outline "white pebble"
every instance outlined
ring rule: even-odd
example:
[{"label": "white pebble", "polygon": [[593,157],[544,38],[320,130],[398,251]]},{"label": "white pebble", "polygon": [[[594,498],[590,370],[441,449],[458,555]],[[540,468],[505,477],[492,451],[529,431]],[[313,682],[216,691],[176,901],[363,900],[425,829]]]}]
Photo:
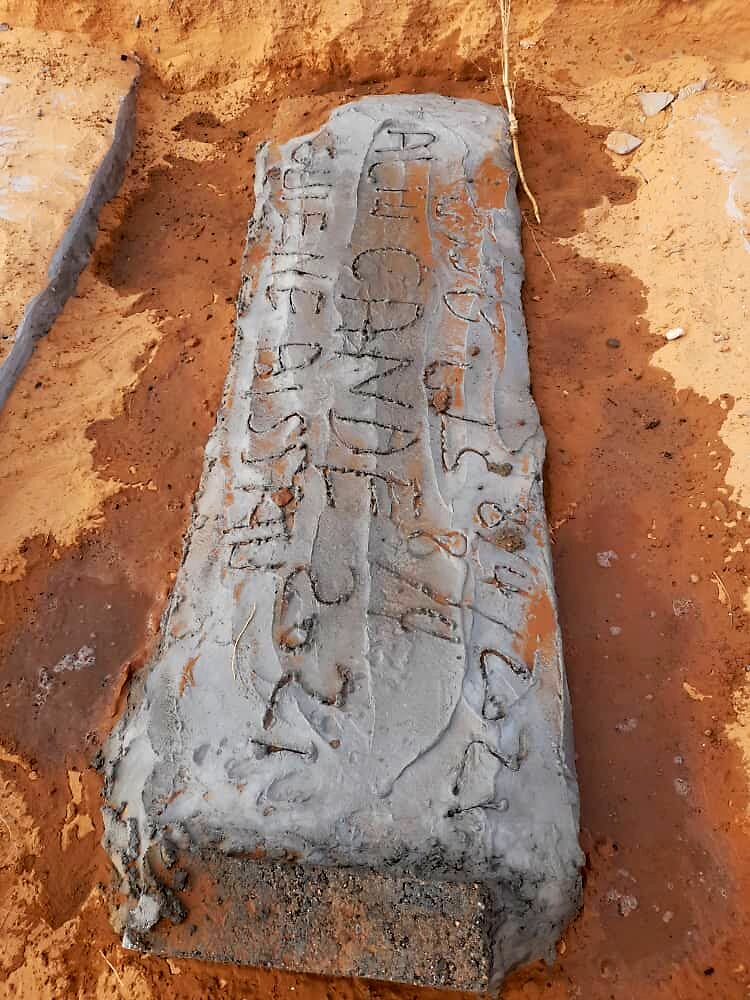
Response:
[{"label": "white pebble", "polygon": [[606,550],[596,554],[597,563],[604,568],[610,568],[613,560],[617,560],[619,558],[617,553],[613,550]]},{"label": "white pebble", "polygon": [[614,131],[609,133],[606,140],[606,145],[609,150],[620,155],[626,155],[632,152],[642,144],[642,140],[634,135],[620,131]]}]

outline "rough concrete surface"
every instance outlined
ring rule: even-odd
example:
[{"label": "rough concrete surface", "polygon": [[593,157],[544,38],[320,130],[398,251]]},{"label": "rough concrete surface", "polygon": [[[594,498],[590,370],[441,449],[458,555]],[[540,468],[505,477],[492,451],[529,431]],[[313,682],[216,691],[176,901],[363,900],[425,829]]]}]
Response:
[{"label": "rough concrete surface", "polygon": [[[184,955],[186,920],[194,955],[477,989],[497,985],[509,968],[548,953],[579,901],[578,797],[541,483],[545,441],[529,389],[526,336],[519,295],[523,272],[515,182],[505,114],[487,104],[431,96],[364,98],[338,110],[318,133],[260,152],[233,357],[218,422],[211,439],[180,572],[163,623],[161,644],[108,748],[104,838],[130,899],[122,918],[125,944]],[[228,900],[231,885],[274,885],[281,900],[300,877],[311,899],[343,874],[357,878],[358,933],[344,950],[326,938],[320,922],[280,921],[278,942],[238,929],[229,947],[199,917],[207,878]],[[470,962],[456,936],[393,937],[409,916],[403,885],[445,884],[444,916],[478,927]],[[258,923],[249,889],[245,906],[231,909],[230,926]],[[381,920],[384,893],[391,899],[392,919]],[[410,958],[395,960],[394,939]]]},{"label": "rough concrete surface", "polygon": [[0,293],[0,407],[5,401],[40,337],[46,335],[72,292],[91,252],[102,205],[118,191],[132,144],[135,122],[136,63],[97,51],[60,34],[17,29],[0,32],[0,269],[4,277]]}]

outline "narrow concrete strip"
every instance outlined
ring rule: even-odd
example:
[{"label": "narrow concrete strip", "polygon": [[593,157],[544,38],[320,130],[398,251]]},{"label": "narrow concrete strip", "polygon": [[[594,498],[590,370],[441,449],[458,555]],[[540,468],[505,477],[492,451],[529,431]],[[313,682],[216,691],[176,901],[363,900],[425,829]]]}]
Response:
[{"label": "narrow concrete strip", "polygon": [[[5,182],[0,184],[0,224],[7,229],[7,241],[0,238],[0,258],[6,273],[0,312],[4,325],[16,310],[23,310],[8,351],[0,351],[0,403],[2,407],[40,338],[46,336],[74,289],[94,246],[99,215],[104,204],[119,192],[135,132],[137,69],[131,61],[126,71],[120,68],[101,92],[103,106],[95,116],[80,95],[87,88],[59,87],[52,76],[38,75],[33,96],[22,77],[0,79],[0,94],[9,98],[0,107],[0,151],[5,155]],[[101,123],[112,107],[115,111],[114,126],[101,136]],[[79,46],[67,53],[64,45],[59,49],[61,64],[80,56]],[[87,151],[91,162],[76,162],[67,156]],[[12,32],[28,43],[36,32]],[[115,99],[118,81],[127,81],[127,88]],[[91,59],[79,69],[91,68]],[[60,240],[50,246],[49,236]],[[34,65],[33,48],[28,59]],[[105,63],[114,57],[98,57]],[[96,124],[86,121],[89,113]],[[19,161],[14,171],[12,161]]]},{"label": "narrow concrete strip", "polygon": [[158,652],[131,692],[128,711],[109,743],[105,772],[105,839],[128,900],[115,918],[129,947],[340,975],[355,975],[474,990],[492,989],[520,962],[549,955],[579,901],[578,793],[541,481],[545,442],[529,387],[526,333],[520,298],[523,268],[514,172],[505,113],[479,102],[424,95],[365,99],[337,110],[318,133],[260,152],[231,368]]}]

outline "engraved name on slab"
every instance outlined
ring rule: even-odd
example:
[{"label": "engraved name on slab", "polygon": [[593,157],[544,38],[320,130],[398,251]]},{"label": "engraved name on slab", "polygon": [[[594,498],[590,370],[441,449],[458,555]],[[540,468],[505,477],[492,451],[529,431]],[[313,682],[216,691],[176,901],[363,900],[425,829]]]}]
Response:
[{"label": "engraved name on slab", "polygon": [[[544,439],[529,388],[526,336],[520,302],[523,259],[504,113],[484,104],[423,96],[366,99],[338,110],[318,133],[258,153],[255,209],[249,230],[231,369],[158,653],[110,747],[110,847],[135,900],[125,937],[138,946],[163,914],[158,881],[145,859],[156,842],[223,855],[254,851],[266,861],[359,869],[486,885],[494,906],[493,981],[507,968],[550,947],[576,905],[578,889],[577,797],[541,481]],[[123,828],[139,831],[129,860],[116,847]],[[388,960],[381,969],[332,968],[388,977]]]}]

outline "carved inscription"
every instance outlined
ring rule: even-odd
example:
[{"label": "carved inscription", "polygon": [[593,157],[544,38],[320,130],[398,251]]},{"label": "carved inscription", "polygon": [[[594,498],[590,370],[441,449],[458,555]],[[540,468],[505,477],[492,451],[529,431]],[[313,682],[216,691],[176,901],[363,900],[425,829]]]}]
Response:
[{"label": "carved inscription", "polygon": [[[227,776],[243,775],[258,809],[273,809],[331,794],[331,816],[339,807],[335,787],[352,815],[416,783],[422,760],[441,757],[441,815],[454,824],[491,820],[501,784],[522,771],[535,744],[526,707],[548,675],[556,654],[555,621],[529,631],[527,617],[549,585],[540,476],[542,450],[529,393],[522,328],[507,336],[503,206],[482,174],[489,168],[504,198],[508,176],[494,162],[498,143],[485,137],[482,111],[459,128],[446,124],[454,104],[438,100],[440,115],[422,113],[420,105],[401,98],[393,115],[349,110],[346,130],[333,121],[314,135],[261,151],[256,174],[256,212],[251,223],[238,306],[238,335],[229,379],[175,606],[198,622],[172,634],[199,638],[215,656],[229,656],[224,696],[244,714]],[[189,714],[196,686],[182,684],[180,706]],[[224,768],[218,749],[213,767]]]},{"label": "carved inscription", "polygon": [[[457,758],[456,795],[481,746],[484,764],[518,770],[525,756],[518,746],[508,750],[503,730],[517,703],[535,683],[534,664],[519,656],[524,610],[535,584],[535,567],[521,557],[529,537],[528,503],[508,488],[514,457],[497,426],[498,383],[505,361],[503,320],[495,288],[480,264],[479,246],[491,236],[453,136],[414,119],[384,122],[373,134],[361,168],[354,215],[344,220],[351,233],[345,252],[332,253],[327,235],[337,215],[338,146],[336,132],[326,130],[297,144],[265,171],[263,209],[256,218],[255,240],[271,237],[267,266],[248,310],[258,331],[250,389],[242,394],[247,434],[239,451],[240,481],[233,483],[234,506],[243,512],[225,532],[228,570],[237,575],[267,573],[275,594],[269,626],[278,663],[258,679],[248,663],[248,674],[263,702],[263,730],[273,734],[287,694],[304,695],[330,714],[347,713],[358,657],[344,655],[334,632],[341,625],[366,637],[360,649],[398,647],[401,670],[408,672],[428,657],[454,657],[443,649],[462,648],[459,670],[476,690],[477,730]],[[377,687],[376,667],[369,661],[369,684]]]},{"label": "carved inscription", "polygon": [[[529,387],[526,339],[521,308],[520,218],[513,190],[512,146],[503,110],[479,102],[405,95],[367,98],[336,110],[319,132],[257,152],[254,214],[248,231],[231,364],[157,654],[108,750],[107,833],[111,856],[134,903],[128,932],[137,946],[168,925],[154,914],[168,897],[153,863],[159,841],[188,852],[197,869],[224,853],[250,872],[257,858],[307,879],[339,868],[368,871],[393,886],[411,922],[403,887],[418,879],[432,902],[457,880],[487,888],[487,912],[459,911],[462,925],[488,923],[487,947],[509,966],[549,950],[577,880],[576,800],[565,691],[541,483],[544,443]],[[233,941],[265,939],[262,912],[242,906],[226,925]]]}]

